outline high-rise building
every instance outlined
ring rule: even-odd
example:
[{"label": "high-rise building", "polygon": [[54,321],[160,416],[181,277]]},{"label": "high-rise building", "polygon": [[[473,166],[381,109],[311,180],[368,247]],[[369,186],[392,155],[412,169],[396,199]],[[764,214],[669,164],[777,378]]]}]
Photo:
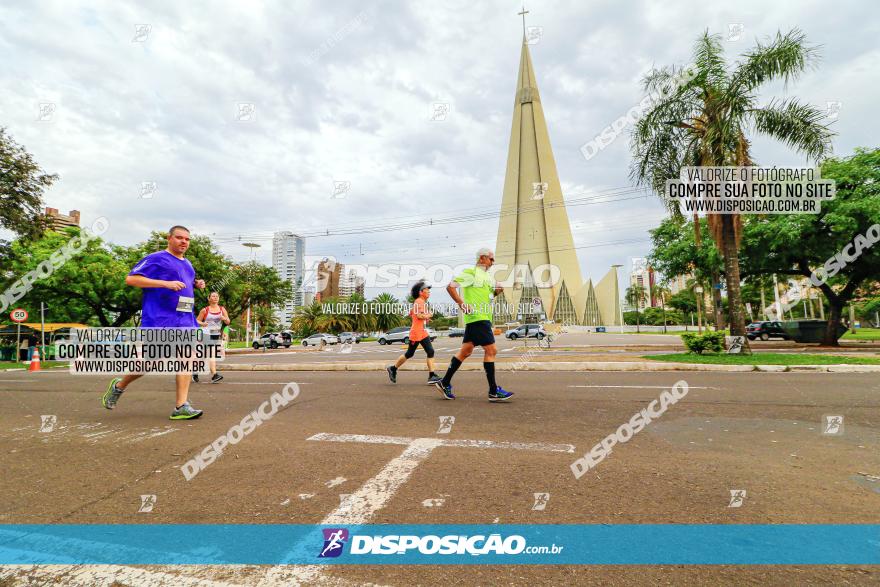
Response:
[{"label": "high-rise building", "polygon": [[643,310],[647,307],[657,307],[659,300],[655,299],[654,293],[655,277],[654,270],[648,265],[647,258],[632,258],[632,270],[630,276],[630,285],[643,288],[644,296],[638,301],[638,309]]},{"label": "high-rise building", "polygon": [[356,293],[364,296],[365,286],[365,281],[363,277],[359,276],[353,268],[344,268],[340,273],[338,292],[339,297],[346,298]]},{"label": "high-rise building", "polygon": [[80,211],[76,210],[71,210],[68,215],[61,214],[57,208],[45,207],[45,214],[48,218],[48,224],[50,229],[57,230],[67,227],[79,227],[80,223]]},{"label": "high-rise building", "polygon": [[294,298],[281,306],[274,309],[276,318],[285,329],[290,325],[295,308],[303,304],[302,286],[304,270],[305,238],[288,231],[274,232],[273,243],[272,265],[282,279],[291,282],[294,292]]},{"label": "high-rise building", "polygon": [[325,301],[331,298],[336,298],[340,297],[340,281],[342,273],[344,269],[344,264],[337,262],[334,259],[326,258],[318,263],[317,272],[316,301]]}]

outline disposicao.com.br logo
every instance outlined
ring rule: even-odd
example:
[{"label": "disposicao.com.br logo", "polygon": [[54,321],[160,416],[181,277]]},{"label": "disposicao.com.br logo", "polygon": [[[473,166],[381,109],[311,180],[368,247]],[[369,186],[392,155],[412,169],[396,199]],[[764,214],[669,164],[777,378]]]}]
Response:
[{"label": "disposicao.com.br logo", "polygon": [[349,540],[348,530],[340,528],[324,529],[324,543],[318,558],[338,557],[342,553],[345,543],[350,542],[349,555],[405,555],[410,554],[433,555],[470,555],[474,556],[489,555],[551,554],[560,554],[564,547],[553,544],[549,546],[528,546],[524,537],[516,534],[504,537],[500,534],[454,535],[352,535]]}]

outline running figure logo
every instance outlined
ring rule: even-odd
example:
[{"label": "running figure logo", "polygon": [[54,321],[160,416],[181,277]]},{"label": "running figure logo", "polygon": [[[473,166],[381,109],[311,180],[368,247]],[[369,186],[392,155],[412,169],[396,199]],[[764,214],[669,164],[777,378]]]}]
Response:
[{"label": "running figure logo", "polygon": [[733,507],[737,508],[743,505],[746,494],[746,490],[730,490],[730,501],[728,507]]},{"label": "running figure logo", "polygon": [[437,434],[446,434],[450,433],[455,420],[455,416],[439,416],[440,425]]},{"label": "running figure logo", "polygon": [[823,418],[823,422],[822,435],[839,435],[843,433],[843,415],[825,415]]},{"label": "running figure logo", "polygon": [[349,531],[343,528],[341,529],[322,529],[324,536],[324,541],[322,550],[317,558],[333,558],[338,557],[342,554],[344,545],[349,537]]},{"label": "running figure logo", "polygon": [[42,433],[49,433],[53,431],[55,426],[57,422],[57,415],[41,415],[41,425],[39,431]]},{"label": "running figure logo", "polygon": [[535,501],[532,510],[535,511],[544,511],[549,501],[550,495],[549,493],[534,493],[534,497]]},{"label": "running figure logo", "polygon": [[157,495],[141,495],[141,504],[138,510],[138,513],[148,513],[152,511],[157,501]]}]

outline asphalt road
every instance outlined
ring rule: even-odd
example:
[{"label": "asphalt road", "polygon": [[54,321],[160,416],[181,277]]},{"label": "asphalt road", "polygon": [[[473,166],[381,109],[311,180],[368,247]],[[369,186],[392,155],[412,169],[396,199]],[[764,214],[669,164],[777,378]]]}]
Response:
[{"label": "asphalt road", "polygon": [[[222,384],[192,386],[191,401],[206,412],[201,420],[174,423],[166,419],[174,401],[171,378],[147,377],[133,384],[112,413],[98,402],[107,380],[50,370],[39,373],[0,373],[0,454],[3,458],[0,486],[0,518],[6,523],[319,523],[332,513],[370,523],[580,524],[584,523],[880,523],[880,486],[858,473],[880,474],[880,383],[875,374],[526,372],[499,373],[499,383],[517,394],[510,404],[487,403],[482,372],[462,372],[455,378],[457,401],[446,401],[416,373],[405,372],[393,386],[382,372],[229,372]],[[385,585],[734,584],[878,584],[878,567],[683,567],[547,566],[489,567],[335,567],[312,572],[290,567],[61,567],[0,569],[0,584],[136,585],[379,584]],[[689,395],[580,479],[574,479],[569,464],[680,378],[688,381]],[[179,466],[292,380],[300,385],[300,397],[188,482]],[[351,513],[340,513],[341,495],[360,493],[406,447],[368,441],[374,437],[437,438],[455,442],[437,448],[392,489]],[[842,436],[822,435],[821,422],[826,414],[841,414],[846,424]],[[519,449],[502,443],[533,446],[574,445],[574,453]],[[742,507],[728,508],[732,488],[748,491]],[[551,494],[545,511],[532,510],[535,492]],[[156,495],[154,511],[138,513],[142,495]],[[441,418],[455,416],[450,432],[440,435]],[[56,416],[50,431],[40,431],[45,416]],[[476,441],[491,441],[482,448],[470,446]]]}]

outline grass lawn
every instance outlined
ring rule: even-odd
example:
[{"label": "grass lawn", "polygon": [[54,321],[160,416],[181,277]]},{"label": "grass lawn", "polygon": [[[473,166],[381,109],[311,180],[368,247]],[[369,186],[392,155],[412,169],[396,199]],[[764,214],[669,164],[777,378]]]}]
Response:
[{"label": "grass lawn", "polygon": [[[10,369],[29,368],[29,363],[16,362],[10,361],[0,361],[0,371]],[[46,360],[41,362],[41,368],[45,368],[59,366],[68,366],[68,361],[54,361]]]},{"label": "grass lawn", "polygon": [[880,357],[858,357],[821,354],[804,354],[766,353],[762,352],[747,356],[743,355],[711,354],[702,355],[682,353],[643,356],[644,359],[669,362],[708,364],[754,365],[758,364],[767,365],[820,365],[841,364],[880,365]]},{"label": "grass lawn", "polygon": [[853,334],[848,330],[840,340],[853,340],[876,341],[880,341],[880,329],[870,328],[856,328],[856,334]]}]

